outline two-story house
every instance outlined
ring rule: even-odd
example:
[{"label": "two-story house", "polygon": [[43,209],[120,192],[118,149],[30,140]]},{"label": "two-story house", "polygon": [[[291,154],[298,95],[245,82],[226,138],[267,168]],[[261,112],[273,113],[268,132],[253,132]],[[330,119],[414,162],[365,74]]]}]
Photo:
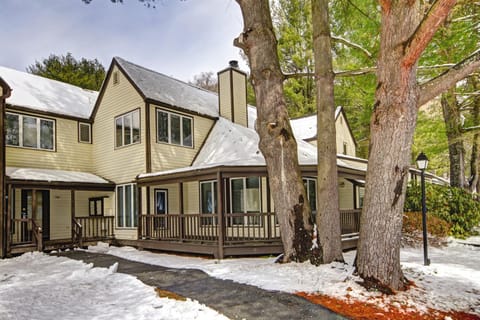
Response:
[{"label": "two-story house", "polygon": [[[210,92],[115,57],[99,93],[17,71],[0,67],[0,76],[13,90],[6,102],[5,124],[6,162],[6,188],[7,198],[5,212],[5,252],[9,254],[35,249],[51,249],[89,241],[104,240],[146,248],[207,254],[223,257],[227,255],[277,253],[282,251],[281,242],[264,159],[258,148],[258,135],[253,129],[257,110],[246,103],[246,74],[233,64],[218,73],[219,93]],[[355,143],[342,109],[338,109],[336,116],[339,151],[346,153],[338,157],[339,188],[345,188],[340,193],[342,212],[342,227],[345,234],[358,233],[360,194],[367,163],[355,157]],[[316,211],[316,147],[308,142],[316,137],[316,132],[305,138],[300,131],[306,128],[305,118],[291,120],[298,142],[299,160],[310,204]]]}]

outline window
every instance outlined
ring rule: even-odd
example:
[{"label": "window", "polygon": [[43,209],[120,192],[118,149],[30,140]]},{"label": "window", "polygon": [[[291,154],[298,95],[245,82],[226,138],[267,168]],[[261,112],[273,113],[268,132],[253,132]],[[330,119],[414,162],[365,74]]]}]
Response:
[{"label": "window", "polygon": [[165,216],[168,212],[168,197],[167,190],[159,189],[155,189],[155,205],[156,209],[155,213],[157,216],[154,221],[155,229],[160,228],[166,228],[167,226],[167,221]]},{"label": "window", "polygon": [[79,142],[86,143],[91,143],[91,125],[87,123],[79,123],[79,128],[78,126],[79,133],[78,131]]},{"label": "window", "polygon": [[193,147],[192,130],[192,118],[177,114],[172,113],[157,109],[157,142],[160,142],[189,147]]},{"label": "window", "polygon": [[89,198],[89,215],[92,216],[103,216],[104,214],[104,200],[103,202],[104,197],[99,197],[97,198]]},{"label": "window", "polygon": [[117,227],[123,227],[130,228],[137,227],[138,221],[138,215],[136,201],[137,203],[136,190],[136,184],[126,184],[117,186],[116,190],[117,200]]},{"label": "window", "polygon": [[303,182],[305,187],[307,198],[308,199],[312,214],[312,217],[313,221],[316,221],[317,206],[316,201],[316,179],[310,178],[303,178]]},{"label": "window", "polygon": [[[201,195],[200,202],[201,214],[210,214],[214,215],[217,211],[217,181],[206,181],[204,182],[200,182],[200,193]],[[216,223],[216,217],[201,217],[201,225],[211,225]]]},{"label": "window", "polygon": [[115,118],[116,136],[115,134],[116,147],[120,147],[138,143],[140,142],[140,114],[139,110],[136,110]]},{"label": "window", "polygon": [[347,155],[347,143],[345,142],[343,142],[343,154],[346,155]]},{"label": "window", "polygon": [[37,149],[54,150],[54,145],[55,129],[54,120],[45,119],[24,115],[15,114],[7,112],[5,121],[6,125],[6,144],[10,146],[14,146]]},{"label": "window", "polygon": [[[247,178],[232,178],[230,181],[230,213],[234,214],[243,213],[260,213],[260,181],[259,177],[249,177]],[[252,224],[256,225],[260,224],[260,216],[250,216],[246,217],[242,216],[237,217],[235,216],[230,219],[230,223],[234,225],[243,224]]]}]

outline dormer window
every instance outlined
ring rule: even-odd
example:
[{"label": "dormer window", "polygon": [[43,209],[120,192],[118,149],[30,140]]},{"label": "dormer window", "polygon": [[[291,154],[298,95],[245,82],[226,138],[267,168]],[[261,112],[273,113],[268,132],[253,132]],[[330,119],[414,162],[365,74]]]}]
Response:
[{"label": "dormer window", "polygon": [[157,142],[161,143],[165,143],[183,146],[188,147],[193,147],[193,132],[192,127],[193,119],[190,117],[157,109]]}]

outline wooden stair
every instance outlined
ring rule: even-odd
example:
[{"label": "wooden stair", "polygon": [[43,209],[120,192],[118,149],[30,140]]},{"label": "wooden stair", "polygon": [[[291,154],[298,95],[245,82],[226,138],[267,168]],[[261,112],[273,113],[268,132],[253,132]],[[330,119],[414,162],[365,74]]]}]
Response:
[{"label": "wooden stair", "polygon": [[11,249],[9,254],[14,255],[22,254],[28,252],[32,252],[37,251],[37,246],[36,244],[28,243],[28,244],[11,245]]}]

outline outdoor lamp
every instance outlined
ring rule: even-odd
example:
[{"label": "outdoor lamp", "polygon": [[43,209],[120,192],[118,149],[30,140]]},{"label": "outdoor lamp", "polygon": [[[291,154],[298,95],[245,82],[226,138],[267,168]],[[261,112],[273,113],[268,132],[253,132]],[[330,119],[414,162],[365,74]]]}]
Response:
[{"label": "outdoor lamp", "polygon": [[417,166],[421,171],[421,190],[422,212],[422,220],[423,238],[424,260],[424,265],[430,265],[430,261],[428,257],[427,226],[426,221],[427,218],[426,215],[427,207],[426,209],[425,175],[425,170],[428,165],[428,158],[422,151],[418,156],[416,160]]},{"label": "outdoor lamp", "polygon": [[426,170],[428,166],[428,159],[426,155],[422,152],[417,156],[416,161],[418,169],[422,170]]}]

